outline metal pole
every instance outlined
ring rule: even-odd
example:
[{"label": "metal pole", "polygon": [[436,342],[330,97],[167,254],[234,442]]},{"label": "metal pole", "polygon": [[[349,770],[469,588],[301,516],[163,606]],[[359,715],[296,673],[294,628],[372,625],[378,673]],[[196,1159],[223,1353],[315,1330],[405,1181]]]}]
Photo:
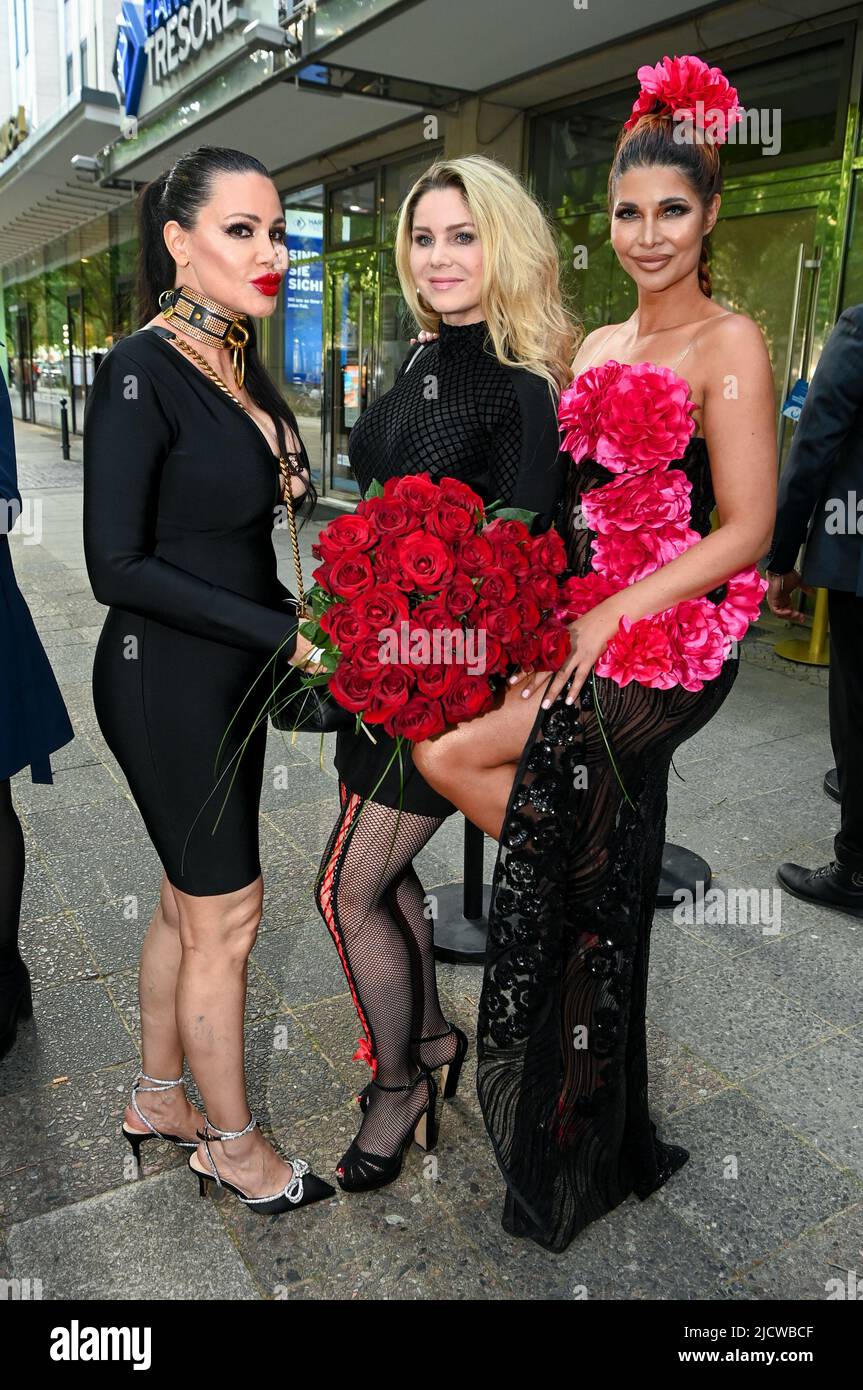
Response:
[{"label": "metal pole", "polygon": [[70,446],[67,398],[63,397],[60,401],[61,431],[61,437],[62,457],[65,461],[70,459]]}]

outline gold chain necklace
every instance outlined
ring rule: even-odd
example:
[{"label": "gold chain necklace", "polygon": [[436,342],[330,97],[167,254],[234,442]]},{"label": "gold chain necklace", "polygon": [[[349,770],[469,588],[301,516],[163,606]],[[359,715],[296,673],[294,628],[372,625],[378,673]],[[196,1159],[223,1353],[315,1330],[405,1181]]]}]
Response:
[{"label": "gold chain necklace", "polygon": [[[294,565],[297,581],[298,617],[303,618],[308,616],[305,604],[305,597],[294,506],[294,502],[290,479],[292,474],[304,479],[303,469],[299,464],[293,465],[280,453],[278,457],[278,464],[281,477],[283,499],[287,505],[288,516]],[[239,398],[234,394],[216,371],[194,347],[175,334],[174,341],[183,352],[197,361],[210,379],[244,411],[259,429],[251,413]],[[300,455],[292,454],[293,459]]]}]

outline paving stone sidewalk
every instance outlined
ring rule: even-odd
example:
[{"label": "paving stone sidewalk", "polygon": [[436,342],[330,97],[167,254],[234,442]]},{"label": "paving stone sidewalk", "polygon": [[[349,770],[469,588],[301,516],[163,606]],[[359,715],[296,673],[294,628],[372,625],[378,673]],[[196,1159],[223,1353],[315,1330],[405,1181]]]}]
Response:
[{"label": "paving stone sidewalk", "polygon": [[[64,465],[53,431],[17,426],[21,490],[41,511],[41,543],[16,533],[11,542],[17,575],[68,705],[77,737],[56,755],[54,786],[32,785],[26,772],[12,782],[28,848],[21,945],[34,981],[34,1017],[0,1067],[0,1277],[41,1279],[44,1299],[415,1299],[697,1299],[823,1299],[827,1280],[863,1269],[863,1145],[859,1100],[863,1087],[863,923],[782,896],[779,932],[748,924],[676,923],[670,910],[657,912],[652,939],[648,1016],[652,1105],[661,1137],[684,1144],[693,1157],[665,1188],[643,1203],[632,1197],[556,1256],[507,1236],[500,1226],[503,1187],[480,1116],[470,1064],[454,1103],[446,1105],[434,1164],[414,1146],[399,1181],[381,1192],[335,1199],[288,1218],[262,1219],[233,1201],[202,1202],[182,1156],[166,1144],[144,1146],[144,1177],[134,1181],[118,1126],[140,1055],[135,962],[157,898],[161,870],[118,766],[102,740],[91,705],[90,667],[105,611],[91,596],[81,545],[80,441]],[[340,964],[312,900],[311,884],[339,802],[329,746],[320,768],[318,741],[270,733],[261,820],[265,920],[249,966],[247,1049],[252,1107],[286,1152],[302,1154],[328,1175],[359,1126],[354,1097],[369,1071],[350,1059],[360,1031]],[[745,659],[733,694],[712,724],[681,748],[671,780],[670,838],[706,856],[718,887],[773,891],[776,862],[822,863],[831,857],[839,810],[820,790],[831,761],[825,689]],[[417,864],[428,891],[461,877],[462,822],[455,816],[437,833]],[[472,967],[441,965],[439,975],[445,1011],[472,1036],[482,972]],[[278,536],[280,573],[290,583],[288,537]],[[288,787],[277,790],[272,770],[288,764]],[[306,564],[316,525],[302,532]],[[491,874],[495,847],[486,842],[486,868]]]}]

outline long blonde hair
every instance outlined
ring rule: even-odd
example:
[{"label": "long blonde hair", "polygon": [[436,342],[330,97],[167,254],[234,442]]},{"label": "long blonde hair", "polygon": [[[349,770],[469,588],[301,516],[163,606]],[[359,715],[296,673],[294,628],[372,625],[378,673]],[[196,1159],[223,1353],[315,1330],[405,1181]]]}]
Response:
[{"label": "long blonde hair", "polygon": [[420,328],[438,332],[441,316],[419,297],[409,265],[416,205],[427,192],[454,187],[459,190],[473,218],[482,245],[483,267],[480,307],[499,362],[506,366],[519,366],[544,378],[555,396],[571,381],[576,345],[582,335],[562,298],[558,252],[552,229],[538,203],[509,168],[486,156],[472,155],[450,160],[436,160],[411,188],[400,208],[395,238],[395,261],[402,292]]}]

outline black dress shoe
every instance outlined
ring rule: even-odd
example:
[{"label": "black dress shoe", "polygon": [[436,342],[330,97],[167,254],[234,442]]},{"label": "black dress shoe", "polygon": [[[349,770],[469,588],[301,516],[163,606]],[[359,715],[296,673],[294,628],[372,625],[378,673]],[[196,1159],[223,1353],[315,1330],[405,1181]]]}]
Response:
[{"label": "black dress shoe", "polygon": [[18,1021],[31,1018],[33,1014],[30,976],[22,960],[19,967],[0,977],[0,1058],[5,1057],[16,1041]]},{"label": "black dress shoe", "polygon": [[863,919],[863,874],[843,867],[834,860],[827,864],[812,871],[793,863],[784,863],[777,869],[777,879],[784,889],[798,898],[826,907],[840,910]]},{"label": "black dress shoe", "polygon": [[825,774],[823,785],[823,789],[827,796],[837,803],[841,801],[839,789],[837,769],[834,767]]}]

